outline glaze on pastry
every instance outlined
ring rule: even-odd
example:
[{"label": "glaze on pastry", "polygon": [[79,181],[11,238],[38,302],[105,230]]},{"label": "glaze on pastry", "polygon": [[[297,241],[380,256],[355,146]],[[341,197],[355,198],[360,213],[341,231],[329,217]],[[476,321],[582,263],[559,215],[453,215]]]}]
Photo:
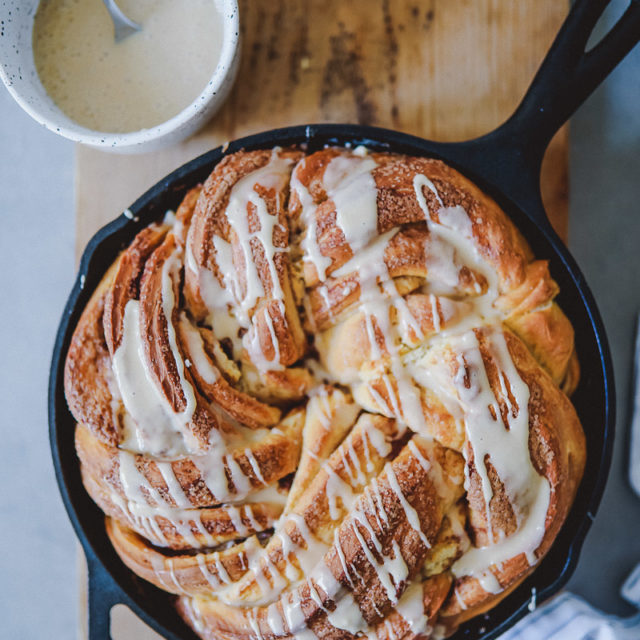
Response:
[{"label": "glaze on pastry", "polygon": [[191,190],[175,213],[141,231],[106,274],[81,316],[68,353],[64,380],[69,407],[77,421],[76,442],[85,488],[106,514],[107,531],[122,560],[138,575],[177,596],[178,610],[202,638],[270,640],[275,639],[428,638],[450,634],[461,622],[490,608],[527,576],[550,548],[570,508],[584,469],[585,443],[579,420],[568,397],[578,382],[578,367],[571,324],[553,300],[559,291],[544,261],[536,260],[524,239],[499,207],[468,180],[438,160],[329,147],[309,155],[295,149],[236,153],[221,160],[205,183]]}]

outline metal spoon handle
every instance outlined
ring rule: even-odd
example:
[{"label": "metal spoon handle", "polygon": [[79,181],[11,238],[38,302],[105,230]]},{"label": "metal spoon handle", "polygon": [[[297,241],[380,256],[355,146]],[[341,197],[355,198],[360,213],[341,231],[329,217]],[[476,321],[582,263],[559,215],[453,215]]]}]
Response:
[{"label": "metal spoon handle", "polygon": [[113,21],[115,37],[115,41],[118,42],[135,32],[141,30],[141,26],[127,17],[118,6],[114,0],[102,0],[109,13]]}]

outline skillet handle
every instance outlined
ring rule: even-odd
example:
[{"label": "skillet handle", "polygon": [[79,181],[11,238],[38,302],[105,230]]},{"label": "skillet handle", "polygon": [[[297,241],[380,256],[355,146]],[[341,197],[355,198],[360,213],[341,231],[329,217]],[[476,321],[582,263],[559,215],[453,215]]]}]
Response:
[{"label": "skillet handle", "polygon": [[490,186],[499,187],[499,191],[543,227],[550,228],[542,203],[540,192],[540,171],[544,153],[554,134],[640,40],[640,0],[631,0],[625,13],[595,47],[585,52],[588,39],[610,0],[576,0],[518,108],[505,123],[489,134],[460,145],[452,145],[447,156],[464,167],[478,180]]},{"label": "skillet handle", "polygon": [[640,40],[640,0],[632,0],[624,14],[596,46],[585,52],[587,42],[599,18],[611,0],[576,0],[522,101],[512,116],[500,129],[518,132],[522,141],[532,153],[537,153],[540,161],[552,137],[558,130]]},{"label": "skillet handle", "polygon": [[127,604],[127,599],[108,573],[104,569],[100,562],[90,553],[86,553],[88,574],[88,640],[110,640],[111,608],[117,604]]}]

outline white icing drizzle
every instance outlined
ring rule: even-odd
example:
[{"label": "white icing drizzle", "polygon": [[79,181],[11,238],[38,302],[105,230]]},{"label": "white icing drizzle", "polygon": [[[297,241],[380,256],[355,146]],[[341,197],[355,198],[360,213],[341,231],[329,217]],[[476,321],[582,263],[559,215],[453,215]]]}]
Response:
[{"label": "white icing drizzle", "polygon": [[456,587],[453,591],[455,597],[458,604],[462,610],[466,610],[467,606],[463,598]]},{"label": "white icing drizzle", "polygon": [[[377,478],[374,478],[368,488],[369,490],[369,494],[375,503],[374,513],[375,513],[377,519],[381,518],[385,525],[389,524],[388,516],[385,509],[383,500],[380,491],[379,483]],[[383,528],[379,520],[381,531]]]},{"label": "white icing drizzle", "polygon": [[[215,251],[215,260],[222,276],[223,286],[219,284],[213,273],[206,269],[198,269],[198,278],[204,302],[211,311],[234,303],[241,295],[238,290],[236,270],[233,260],[233,252],[231,243],[216,235],[212,238]],[[249,286],[248,282],[246,295],[250,294],[250,286],[256,290],[255,297],[264,295],[264,290],[261,282],[258,278],[257,284],[254,278]],[[243,308],[239,312],[234,309],[234,313],[241,318],[245,325],[249,323],[245,316],[246,312]],[[249,264],[253,265],[252,259]]]},{"label": "white icing drizzle", "polygon": [[[223,508],[228,515],[235,531],[240,536],[246,537],[248,535],[249,529],[243,520],[243,516],[248,512],[253,517],[252,511],[248,505],[245,505],[241,508],[234,505],[225,505]],[[253,527],[254,531],[259,531],[260,528]]]},{"label": "white icing drizzle", "polygon": [[248,495],[251,489],[251,484],[249,479],[233,456],[229,455],[224,457],[224,460],[230,473],[232,483],[235,486],[236,492],[235,492],[238,497]]},{"label": "white icing drizzle", "polygon": [[325,491],[327,498],[329,509],[329,513],[332,520],[338,520],[341,513],[338,507],[337,499],[340,497],[342,501],[344,510],[348,508],[354,497],[352,487],[341,478],[326,461],[322,466],[327,475],[327,479],[325,487]]},{"label": "white icing drizzle", "polygon": [[327,286],[320,286],[322,287],[318,287],[318,291],[320,294],[323,300],[325,306],[329,311],[331,315],[332,312],[331,307],[331,303]]},{"label": "white icing drizzle", "polygon": [[179,593],[185,595],[189,595],[187,591],[184,588],[179,582],[175,574],[174,566],[172,558],[166,558],[165,563],[169,568],[170,576]]},{"label": "white icing drizzle", "polygon": [[413,183],[417,198],[420,206],[425,214],[425,218],[428,222],[431,218],[423,191],[423,187],[427,187],[435,196],[441,208],[443,208],[444,204],[440,197],[436,188],[432,181],[423,174],[415,174]]},{"label": "white icing drizzle", "polygon": [[145,495],[142,490],[142,486],[148,491],[151,498],[158,504],[162,504],[163,500],[160,495],[147,481],[143,474],[138,471],[135,462],[135,455],[127,451],[121,450],[118,457],[119,461],[119,477],[125,495],[129,500],[143,504],[147,502]]},{"label": "white icing drizzle", "polygon": [[[197,451],[200,447],[185,429],[186,424],[191,420],[196,406],[195,394],[192,386],[185,378],[184,363],[178,348],[176,334],[172,318],[175,305],[174,280],[178,276],[182,263],[182,250],[178,248],[164,262],[162,272],[162,281],[161,297],[163,314],[166,320],[167,334],[170,348],[177,370],[180,382],[180,386],[186,401],[186,405],[183,412],[176,414],[168,407],[183,432],[183,436],[188,451]],[[167,402],[161,388],[157,390],[163,403]]]},{"label": "white icing drizzle", "polygon": [[151,507],[124,499],[114,491],[110,493],[110,500],[115,506],[119,508],[134,528],[145,531],[147,537],[152,540],[155,540],[159,546],[169,546],[169,543],[157,522],[155,518],[155,512]]},{"label": "white icing drizzle", "polygon": [[[265,295],[265,290],[252,255],[251,239],[247,211],[247,204],[252,200],[247,193],[244,198],[238,198],[238,193],[242,191],[242,186],[246,191],[248,183],[239,187],[240,181],[232,192],[226,212],[230,224],[237,236],[239,245],[243,256],[243,269],[245,280],[245,292],[242,292],[236,273],[231,244],[216,236],[214,238],[214,245],[216,249],[216,261],[222,272],[226,288],[233,291],[237,306],[234,305],[233,310],[243,326],[249,326],[249,314],[259,299]],[[250,190],[255,183],[251,181]]]},{"label": "white icing drizzle", "polygon": [[274,635],[279,636],[285,636],[284,621],[282,615],[276,604],[278,603],[273,603],[267,607],[267,624]]},{"label": "white icing drizzle", "polygon": [[165,576],[166,572],[164,564],[164,558],[160,557],[155,554],[150,554],[149,559],[153,570],[155,575],[162,584],[167,591],[172,592],[174,587],[167,583]]},{"label": "white icing drizzle", "polygon": [[[531,461],[528,443],[529,435],[529,389],[520,376],[511,358],[501,327],[487,329],[487,343],[502,380],[501,398],[508,408],[508,425],[503,424],[499,403],[490,385],[475,333],[470,331],[457,338],[453,346],[461,365],[453,381],[463,415],[467,439],[473,450],[476,469],[481,478],[491,540],[493,536],[489,507],[493,495],[484,460],[488,457],[504,485],[506,492],[515,511],[518,524],[517,530],[509,536],[499,535],[499,541],[486,547],[470,549],[453,565],[454,575],[472,575],[486,580],[489,592],[496,587],[484,573],[491,565],[499,564],[524,551],[530,564],[535,562],[535,549],[539,546],[545,531],[545,522],[550,496],[550,483],[534,469]],[[506,393],[507,386],[517,406],[513,406]]]},{"label": "white icing drizzle", "polygon": [[430,293],[430,298],[434,331],[439,332],[441,328],[440,321],[441,320],[440,313],[438,307],[437,301],[437,297]]},{"label": "white icing drizzle", "polygon": [[[188,237],[186,255],[187,267],[196,275],[202,299],[211,313],[210,324],[214,325],[219,314],[228,316],[230,311],[236,319],[237,325],[226,319],[217,322],[216,334],[219,338],[230,337],[234,343],[234,351],[238,349],[238,328],[249,329],[241,342],[262,371],[280,368],[278,345],[270,318],[265,319],[272,336],[276,357],[269,361],[262,352],[256,326],[252,325],[251,317],[257,304],[266,294],[265,285],[270,287],[270,299],[283,300],[284,295],[275,262],[276,254],[289,251],[287,247],[276,247],[273,238],[275,228],[280,225],[277,215],[271,215],[264,200],[255,190],[256,185],[279,192],[285,185],[289,177],[292,160],[279,155],[275,148],[271,158],[266,165],[241,178],[232,188],[225,213],[234,236],[234,244],[238,246],[242,257],[242,265],[235,264],[232,244],[219,236],[214,236],[215,260],[222,278],[222,287],[210,270],[198,267],[193,256],[191,230]],[[252,240],[257,240],[262,249],[265,264],[268,270],[268,283],[263,282],[253,255]],[[259,223],[259,230],[250,231],[248,209],[251,204]],[[243,276],[244,287],[239,278],[239,271]]]},{"label": "white icing drizzle", "polygon": [[[336,208],[336,223],[354,254],[369,243],[377,234],[377,190],[371,171],[377,166],[375,161],[365,153],[355,153],[349,156],[339,155],[331,159],[324,171],[323,184],[328,197],[333,200]],[[295,171],[291,180],[291,190],[297,194],[302,208],[301,219],[306,230],[301,246],[303,253],[303,261],[313,264],[320,282],[325,281],[327,269],[331,266],[331,259],[323,255],[318,244],[317,237],[318,230],[316,216],[317,207],[307,188],[299,180]]]},{"label": "white icing drizzle", "polygon": [[[280,157],[275,151],[269,163],[244,177],[235,184],[231,192],[226,212],[227,219],[238,237],[238,241],[244,253],[245,262],[246,292],[242,297],[238,283],[234,281],[236,298],[244,313],[248,313],[258,298],[265,293],[251,252],[250,241],[253,237],[258,239],[263,249],[269,270],[273,298],[281,299],[283,295],[274,260],[276,253],[287,249],[275,248],[273,241],[273,231],[279,223],[277,216],[269,214],[265,201],[258,195],[254,188],[258,184],[268,189],[273,189],[277,192],[283,187],[289,176],[291,160]],[[260,229],[252,234],[249,230],[247,208],[250,202],[254,207],[260,224]]]},{"label": "white icing drizzle", "polygon": [[225,456],[221,450],[218,449],[210,451],[207,455],[193,456],[191,460],[194,465],[198,470],[205,484],[216,500],[222,502],[228,500],[233,494],[228,484],[225,469],[226,465],[225,462],[231,456]]},{"label": "white icing drizzle", "polygon": [[410,504],[404,495],[401,488],[396,475],[391,464],[387,463],[385,467],[385,472],[391,488],[397,497],[404,512],[409,524],[416,532],[427,549],[431,548],[431,544],[422,530],[420,520],[416,510]]},{"label": "white icing drizzle", "polygon": [[348,438],[340,449],[341,457],[344,469],[349,477],[351,487],[357,487],[365,484],[367,480],[366,476],[362,471],[359,458],[353,446],[353,438]]},{"label": "white icing drizzle", "polygon": [[262,528],[258,521],[256,520],[255,515],[253,509],[253,505],[245,504],[242,509],[243,517],[247,519],[249,523],[253,530],[257,532],[262,530]]},{"label": "white icing drizzle", "polygon": [[220,580],[219,573],[213,574],[210,570],[207,563],[205,554],[197,554],[196,559],[200,570],[203,576],[207,582],[214,590],[218,590],[222,586],[222,581]]},{"label": "white icing drizzle", "polygon": [[[485,316],[496,317],[497,312],[493,307],[493,302],[497,296],[497,274],[481,257],[473,240],[472,224],[467,213],[461,206],[445,207],[433,183],[423,174],[415,174],[413,182],[414,190],[418,202],[425,215],[429,236],[425,246],[425,253],[427,269],[427,278],[432,293],[455,294],[458,289],[459,270],[462,265],[467,265],[474,271],[481,273],[488,282],[489,290],[475,305],[475,313],[468,314],[474,322]],[[434,193],[440,205],[437,223],[432,219],[423,190],[425,187]],[[432,298],[432,306],[434,326],[439,326],[440,321],[436,301]],[[480,294],[480,285],[476,282],[476,292]]]},{"label": "white icing drizzle", "polygon": [[[397,327],[391,323],[390,316],[391,307],[400,297],[384,263],[384,253],[390,239],[397,233],[397,229],[392,229],[374,240],[369,246],[359,252],[339,269],[334,274],[339,277],[350,273],[357,273],[360,285],[359,309],[363,313],[370,347],[370,360],[378,360],[385,354],[389,354],[391,362],[390,367],[397,392],[388,374],[383,374],[382,379],[386,387],[391,407],[386,406],[400,422],[409,426],[415,431],[426,431],[425,421],[420,400],[420,393],[413,381],[408,375],[400,357],[400,338]],[[384,408],[386,404],[370,383],[367,389],[377,401],[378,406]],[[378,338],[381,334],[383,343],[382,348],[378,343]]]},{"label": "white icing drizzle", "polygon": [[218,551],[213,554],[213,558],[217,574],[221,581],[225,584],[231,584],[232,581],[222,562]]},{"label": "white icing drizzle", "polygon": [[431,463],[425,458],[420,450],[415,443],[413,438],[409,441],[408,446],[414,458],[418,461],[425,472],[428,473],[431,471],[432,467]]},{"label": "white icing drizzle", "polygon": [[[303,260],[310,263],[314,266],[319,279],[323,282],[326,278],[326,272],[332,261],[321,253],[317,240],[317,235],[316,206],[311,195],[308,190],[299,180],[296,169],[292,174],[290,184],[291,192],[297,194],[301,207],[301,220],[306,230],[305,234],[301,242],[301,248],[303,252]],[[305,159],[303,159],[298,166],[300,168],[304,167]]]},{"label": "white icing drizzle", "polygon": [[123,425],[120,417],[120,413],[123,403],[119,387],[114,374],[112,368],[108,367],[104,367],[102,371],[111,397],[109,402],[113,423],[116,427]]},{"label": "white icing drizzle", "polygon": [[168,493],[173,499],[178,507],[185,508],[190,508],[192,507],[191,503],[183,490],[176,477],[170,462],[156,462],[156,465],[160,471],[163,478],[167,486]]},{"label": "white icing drizzle", "polygon": [[[164,394],[161,386],[152,374],[142,342],[140,320],[140,303],[135,300],[128,300],[124,313],[121,342],[112,359],[112,368],[126,411],[124,422],[124,436],[121,444],[123,448],[152,455],[177,455],[201,450],[201,446],[187,427],[193,416],[196,406],[196,399],[193,387],[185,376],[185,363],[178,348],[175,328],[173,324],[173,312],[175,304],[174,281],[181,267],[182,250],[178,247],[165,261],[162,269],[161,288],[162,311],[166,321],[169,348],[178,374],[180,387],[186,403],[183,412],[175,412]],[[193,333],[198,331],[186,324],[188,340],[194,351],[193,356],[204,378],[210,380],[215,375],[205,358],[200,338]],[[219,439],[218,431],[211,430],[211,444]]]},{"label": "white icing drizzle", "polygon": [[[280,362],[280,351],[279,344],[271,316],[268,309],[264,309],[262,313],[269,335],[270,341],[274,352],[272,358],[267,358],[263,350],[258,329],[258,325],[254,323],[242,340],[242,343],[251,357],[252,364],[261,372],[285,369]],[[282,300],[278,300],[279,309],[279,313],[283,318],[285,313],[285,308]]]},{"label": "white icing drizzle", "polygon": [[476,573],[475,572],[474,577],[478,579],[483,589],[489,593],[494,594],[500,593],[503,590],[499,582],[493,573],[488,568],[484,570]]},{"label": "white icing drizzle", "polygon": [[327,620],[335,628],[344,630],[354,635],[364,630],[368,626],[363,617],[358,604],[350,592],[343,591],[335,603],[335,610],[327,612]]},{"label": "white icing drizzle", "polygon": [[200,375],[207,384],[214,384],[220,377],[220,373],[217,368],[213,365],[209,357],[205,352],[203,339],[198,329],[191,324],[183,312],[180,317],[181,324],[191,358],[191,366],[195,367]]},{"label": "white icing drizzle", "polygon": [[417,636],[421,634],[429,634],[428,619],[424,611],[424,604],[423,587],[420,582],[414,581],[406,588],[396,606],[396,610],[408,624],[411,632]]},{"label": "white icing drizzle", "polygon": [[369,510],[374,516],[380,530],[385,531],[384,525],[380,515],[378,512],[381,505],[379,506],[376,500],[373,496],[373,492],[367,487],[364,492],[364,498],[367,502],[367,506]]},{"label": "white icing drizzle", "polygon": [[338,557],[340,561],[343,572],[352,589],[356,587],[351,576],[351,570],[357,572],[354,567],[350,568],[347,563],[346,559],[339,536],[339,529],[334,530],[334,547],[336,550]]},{"label": "white icing drizzle", "polygon": [[[343,629],[355,635],[367,627],[358,605],[351,594],[345,591],[340,583],[333,575],[324,562],[320,561],[313,570],[312,575],[306,582],[311,600],[326,614],[328,622],[337,629]],[[289,629],[293,631],[296,638],[304,624],[304,617],[291,611],[292,607],[299,605],[299,595],[294,591],[291,602],[287,598],[283,599],[283,608]],[[332,599],[335,605],[333,610],[326,606],[317,588],[322,590],[327,598]]]},{"label": "white icing drizzle", "polygon": [[[355,508],[352,513],[351,527],[367,559],[376,572],[378,579],[385,590],[390,601],[395,605],[398,600],[397,593],[401,583],[408,575],[408,569],[396,540],[392,541],[393,556],[390,557],[383,553],[382,545],[368,520],[366,514],[359,508]],[[379,555],[383,558],[383,562],[379,562],[369,547],[361,532],[360,527],[367,531],[370,540]]]},{"label": "white icing drizzle", "polygon": [[323,611],[328,614],[329,610],[325,607],[322,599],[320,596],[314,583],[312,580],[308,580],[307,583],[311,600]]},{"label": "white icing drizzle", "polygon": [[203,617],[199,607],[197,598],[186,598],[184,601],[189,611],[191,620],[197,632],[202,634],[205,630],[205,625]]},{"label": "white icing drizzle", "polygon": [[297,640],[315,640],[316,636],[312,631],[307,628],[303,610],[301,604],[301,599],[298,589],[292,591],[290,595],[282,599],[283,616],[290,632]]},{"label": "white icing drizzle", "polygon": [[244,449],[245,456],[250,464],[253,471],[256,477],[262,484],[266,486],[267,484],[261,472],[260,467],[257,460],[254,455],[250,449]]},{"label": "white icing drizzle", "polygon": [[[399,330],[404,342],[412,346],[416,346],[422,342],[425,336],[419,322],[414,316],[409,308],[405,299],[400,296],[396,296],[392,303],[398,314],[397,321],[398,319]],[[412,340],[409,329],[412,331],[415,337]],[[440,330],[438,325],[436,331]],[[385,287],[389,288],[388,283]]]},{"label": "white icing drizzle", "polygon": [[[111,492],[110,499],[137,528],[145,530],[149,539],[155,539],[158,544],[168,546],[169,542],[157,521],[157,516],[166,519],[179,535],[185,539],[191,547],[196,549],[208,546],[214,546],[219,542],[207,529],[202,520],[202,511],[192,508],[189,500],[176,479],[169,462],[155,462],[168,488],[167,494],[178,506],[174,508],[147,480],[136,468],[134,455],[122,449],[119,453],[119,474],[126,500],[121,499],[116,492]],[[144,491],[155,504],[150,505]]]},{"label": "white icing drizzle", "polygon": [[248,609],[246,616],[252,631],[255,636],[256,640],[265,640],[260,630],[255,609]]},{"label": "white icing drizzle", "polygon": [[242,353],[243,345],[242,340],[239,335],[241,327],[237,319],[231,312],[227,306],[216,310],[208,315],[207,322],[211,327],[216,338],[219,342],[225,339],[231,340],[232,350],[232,358],[236,360],[240,359]]},{"label": "white icing drizzle", "polygon": [[347,243],[351,248],[354,254],[368,244],[370,240],[377,235],[377,191],[375,181],[371,172],[377,165],[371,156],[352,156],[338,155],[331,159],[324,172],[323,181],[327,194],[333,201],[336,207],[336,223],[342,231]]},{"label": "white icing drizzle", "polygon": [[[285,562],[284,573],[287,580],[283,579],[279,568],[272,562],[268,552],[257,556],[251,564],[250,568],[263,595],[256,602],[266,603],[280,595],[289,584],[299,579],[300,574],[304,575],[317,565],[327,550],[327,545],[315,538],[309,529],[303,517],[298,514],[290,513],[276,525],[274,537],[279,539],[281,545],[282,555]],[[268,574],[272,577],[273,584],[269,583]],[[302,539],[301,545],[294,537]],[[297,563],[297,568],[292,562],[293,558]]]},{"label": "white icing drizzle", "polygon": [[395,632],[392,625],[389,620],[386,619],[382,622],[384,622],[385,629],[386,629],[389,640],[398,640],[398,637]]},{"label": "white icing drizzle", "polygon": [[369,442],[373,447],[380,458],[385,458],[390,454],[392,447],[390,440],[383,431],[382,431],[373,424],[368,424],[363,431],[363,439]]},{"label": "white icing drizzle", "polygon": [[[239,502],[252,492],[256,501],[261,497],[267,500],[283,504],[284,498],[272,487],[267,487],[260,465],[250,448],[244,449],[244,454],[257,480],[265,485],[265,489],[254,491],[250,479],[244,472],[232,453],[226,453],[226,443],[209,450],[204,454],[190,457],[191,461],[200,472],[203,482],[212,494],[217,502]],[[246,437],[252,437],[258,439],[264,438],[267,434],[268,430],[246,430]],[[225,468],[229,475],[232,483],[228,482]],[[271,430],[272,435],[275,430]]]},{"label": "white icing drizzle", "polygon": [[134,451],[158,455],[178,452],[185,449],[179,427],[167,413],[165,403],[160,400],[160,396],[146,366],[140,333],[139,302],[131,299],[125,306],[121,343],[112,359],[112,368],[126,411],[124,417],[124,436],[121,446]]},{"label": "white icing drizzle", "polygon": [[[265,604],[279,596],[289,584],[308,572],[317,565],[327,550],[327,545],[316,539],[309,529],[303,517],[299,514],[291,513],[282,518],[277,525],[274,534],[280,541],[283,558],[285,562],[284,572],[287,579],[282,578],[280,569],[273,563],[268,552],[256,556],[255,561],[250,564],[250,569],[260,589],[262,595],[253,602],[257,604]],[[292,557],[297,562],[298,568],[292,564]],[[302,544],[293,538],[301,538]],[[272,583],[269,582],[268,576],[271,576]]]},{"label": "white icing drizzle", "polygon": [[262,605],[274,600],[281,594],[288,585],[288,580],[282,576],[280,572],[271,559],[268,553],[258,555],[250,566],[250,570],[253,574],[260,591],[261,595],[253,600],[254,604]]},{"label": "white icing drizzle", "polygon": [[[162,223],[164,225],[173,226],[175,227],[177,221],[175,212],[169,208],[165,213]],[[178,229],[176,229],[176,235],[180,235],[177,233]]]},{"label": "white icing drizzle", "polygon": [[287,536],[291,542],[292,550],[295,554],[298,563],[302,572],[306,574],[314,567],[315,567],[326,552],[328,547],[325,543],[316,538],[309,529],[303,516],[295,513],[292,513],[287,516],[287,521],[292,522],[295,526],[297,532],[304,542],[305,548],[303,548],[298,544],[293,543],[290,536]]},{"label": "white icing drizzle", "polygon": [[334,600],[338,600],[337,595],[342,588],[341,584],[335,577],[329,568],[323,561],[318,563],[313,572],[313,581],[328,597]]}]

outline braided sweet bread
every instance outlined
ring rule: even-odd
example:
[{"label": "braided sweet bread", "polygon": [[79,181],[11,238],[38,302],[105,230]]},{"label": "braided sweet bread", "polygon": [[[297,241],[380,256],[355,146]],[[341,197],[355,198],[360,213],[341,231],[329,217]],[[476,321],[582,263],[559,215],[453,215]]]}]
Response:
[{"label": "braided sweet bread", "polygon": [[219,162],[205,184],[191,190],[175,213],[141,231],[108,271],[87,306],[76,329],[66,360],[65,387],[69,406],[77,421],[76,444],[85,488],[105,513],[108,533],[120,557],[135,573],[178,597],[179,612],[204,639],[274,639],[427,638],[450,634],[461,622],[493,606],[529,574],[550,547],[569,510],[584,469],[585,437],[568,396],[578,381],[572,326],[554,301],[559,288],[501,209],[468,180],[438,160],[330,147],[310,155],[296,149],[236,153]]}]

